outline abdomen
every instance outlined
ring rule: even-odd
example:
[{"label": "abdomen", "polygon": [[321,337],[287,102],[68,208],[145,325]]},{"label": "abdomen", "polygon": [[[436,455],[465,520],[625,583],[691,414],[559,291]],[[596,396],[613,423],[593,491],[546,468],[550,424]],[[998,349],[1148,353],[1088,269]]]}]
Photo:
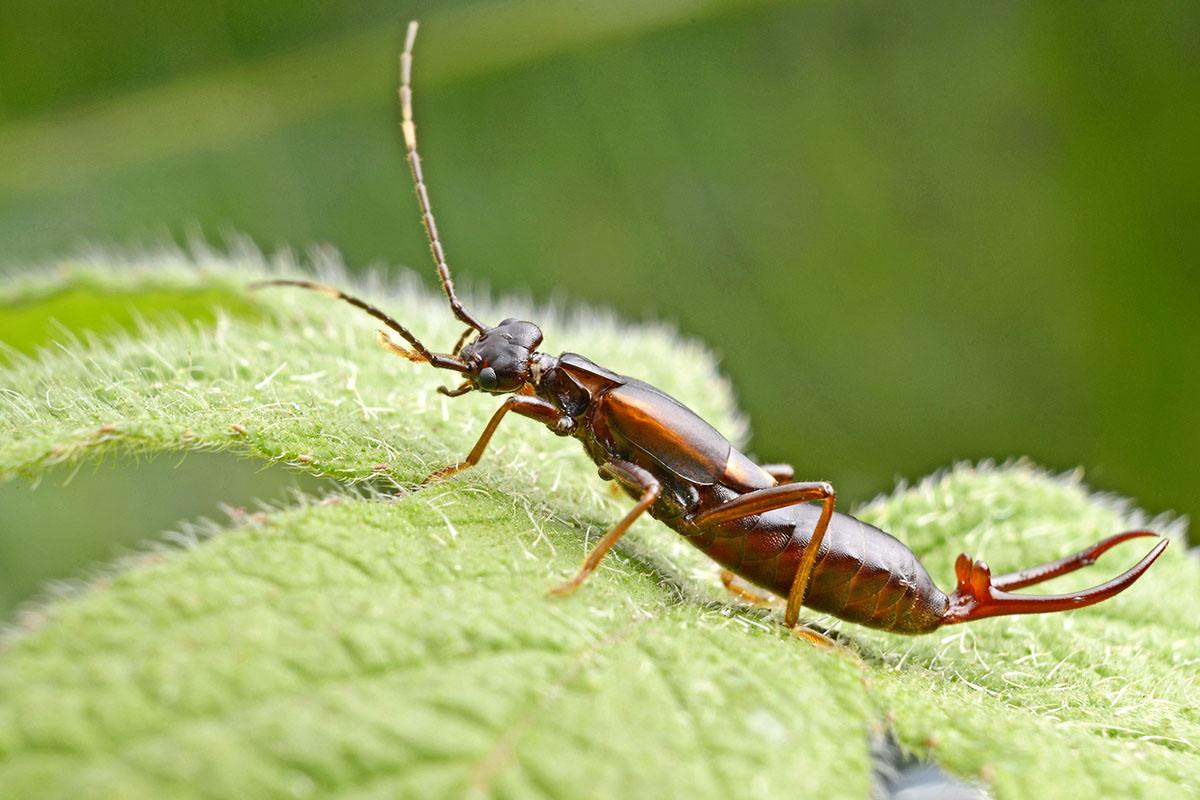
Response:
[{"label": "abdomen", "polygon": [[[910,550],[893,536],[848,515],[835,513],[823,539],[804,602],[804,606],[870,627],[906,633],[922,633],[940,626],[948,600]],[[719,563],[745,579],[783,598],[788,595],[802,554],[809,541],[821,509],[814,505],[801,505],[764,513],[753,518],[700,530],[679,530],[695,545]]]}]

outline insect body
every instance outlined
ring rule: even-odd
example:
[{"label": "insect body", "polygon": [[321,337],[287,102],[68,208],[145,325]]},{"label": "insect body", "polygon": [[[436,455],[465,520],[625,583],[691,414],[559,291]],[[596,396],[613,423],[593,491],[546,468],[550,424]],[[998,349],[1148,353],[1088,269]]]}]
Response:
[{"label": "insect body", "polygon": [[1107,583],[1077,593],[1043,596],[1015,594],[1011,591],[1087,566],[1108,549],[1131,538],[1158,536],[1149,530],[1120,533],[1062,560],[995,577],[984,564],[961,555],[956,565],[957,587],[949,596],[937,587],[911,550],[889,534],[834,509],[837,494],[827,482],[794,482],[790,466],[759,466],[684,404],[646,383],[613,372],[578,354],[549,355],[538,350],[543,333],[534,323],[510,318],[489,328],[468,312],[455,293],[424,183],[411,110],[411,55],[417,27],[411,22],[401,63],[402,126],[409,160],[434,260],[454,315],[469,328],[449,354],[432,352],[401,324],[372,305],[330,287],[299,280],[271,280],[264,284],[297,286],[320,291],[357,306],[385,324],[409,345],[401,346],[382,333],[381,343],[399,356],[463,374],[465,380],[456,388],[438,390],[451,397],[475,391],[507,396],[465,459],[428,477],[431,482],[476,465],[501,421],[511,412],[541,422],[555,434],[578,439],[605,479],[614,480],[637,503],[596,545],[574,577],[551,591],[563,595],[578,588],[635,520],[645,512],[663,522],[726,568],[725,583],[731,586],[732,574],[787,600],[784,623],[795,629],[802,604],[853,622],[900,633],[924,633],[945,625],[1004,614],[1052,612],[1090,605],[1119,593],[1139,578],[1168,545],[1164,537],[1135,566]]}]

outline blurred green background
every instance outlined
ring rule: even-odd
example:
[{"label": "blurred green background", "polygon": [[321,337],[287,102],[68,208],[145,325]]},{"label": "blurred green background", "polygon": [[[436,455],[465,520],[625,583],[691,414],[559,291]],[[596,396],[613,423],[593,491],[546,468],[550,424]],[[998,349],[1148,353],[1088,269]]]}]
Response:
[{"label": "blurred green background", "polygon": [[[1025,455],[1056,470],[1083,466],[1092,485],[1132,496],[1148,510],[1197,514],[1200,477],[1200,3],[783,3],[718,0],[406,2],[6,0],[0,7],[0,261],[18,268],[40,264],[89,243],[124,247],[244,232],[266,250],[329,242],[354,266],[409,264],[433,280],[397,131],[396,60],[404,20],[422,18],[415,70],[417,116],[430,188],[452,265],[461,283],[615,309],[633,319],[666,319],[717,350],[753,423],[752,451],[765,460],[794,462],[801,477],[832,479],[848,502],[860,501],[954,461]],[[63,547],[0,551],[8,575],[70,574]],[[200,488],[181,472],[159,491],[179,494],[181,512],[229,498],[229,485]],[[22,486],[0,494],[0,509],[35,501]],[[28,533],[0,513],[0,547]],[[235,492],[271,495],[279,486],[245,479]],[[156,522],[122,528],[125,541],[155,535]],[[52,489],[76,501],[83,520],[87,490]],[[120,492],[143,486],[144,471],[129,476]]]}]

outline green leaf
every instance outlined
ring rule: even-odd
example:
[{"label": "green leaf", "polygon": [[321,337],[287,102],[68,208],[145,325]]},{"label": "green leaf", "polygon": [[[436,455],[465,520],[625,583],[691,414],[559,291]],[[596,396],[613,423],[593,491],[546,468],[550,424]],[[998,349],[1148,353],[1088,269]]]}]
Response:
[{"label": "green leaf", "polygon": [[210,285],[197,284],[192,270],[180,272],[165,267],[150,283],[133,273],[124,275],[121,281],[109,272],[98,272],[84,264],[71,265],[71,279],[65,282],[40,274],[13,279],[0,292],[0,342],[13,351],[28,353],[68,331],[83,331],[103,335],[136,328],[140,323],[182,317],[198,322],[212,322],[218,308],[226,313],[243,316],[254,316],[254,308],[239,291],[232,291],[219,280]]},{"label": "green leaf", "polygon": [[[1176,545],[1121,598],[1070,614],[994,619],[910,639],[813,617],[841,631],[847,645],[829,653],[789,637],[773,614],[740,605],[720,589],[712,565],[652,520],[640,525],[578,594],[563,600],[544,592],[576,568],[588,544],[629,505],[610,493],[576,445],[524,420],[505,422],[480,467],[441,485],[413,492],[412,483],[467,451],[496,403],[491,397],[444,398],[434,392],[442,376],[374,348],[370,319],[319,296],[284,289],[261,295],[259,311],[225,316],[215,304],[250,305],[240,282],[268,268],[245,256],[170,274],[175,286],[223,286],[195,322],[161,323],[85,342],[73,338],[0,369],[0,475],[36,477],[53,464],[93,459],[110,452],[222,448],[372,487],[271,511],[230,529],[204,528],[185,546],[130,560],[87,590],[28,611],[0,653],[0,786],[18,797],[309,796],[866,796],[870,785],[868,737],[886,726],[906,748],[990,789],[996,797],[1193,796],[1200,788],[1198,687],[1200,567]],[[906,539],[945,586],[960,549],[987,559],[1000,571],[1056,558],[1104,535],[1145,522],[1125,505],[1089,495],[1079,482],[1016,466],[956,469],[862,509],[863,516]],[[710,354],[661,328],[618,324],[609,318],[518,310],[545,325],[547,348],[576,350],[675,393],[735,438],[745,432]],[[458,336],[442,301],[417,288],[355,286],[439,347]],[[90,285],[132,285],[122,300],[163,289],[155,258],[85,272]],[[1142,552],[1132,543],[1115,550],[1096,568],[1058,580],[1051,590],[1096,583],[1132,562]],[[53,279],[68,293],[86,278],[70,268]],[[485,319],[501,310],[475,302]]]}]

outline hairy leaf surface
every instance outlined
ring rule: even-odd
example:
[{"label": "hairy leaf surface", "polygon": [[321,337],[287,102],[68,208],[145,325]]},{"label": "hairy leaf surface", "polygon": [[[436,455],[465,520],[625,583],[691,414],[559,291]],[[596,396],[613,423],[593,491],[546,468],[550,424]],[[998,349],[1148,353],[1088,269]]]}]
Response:
[{"label": "hairy leaf surface", "polygon": [[[0,786],[19,797],[496,796],[864,797],[871,783],[868,739],[889,730],[905,748],[1002,797],[1193,796],[1200,788],[1198,688],[1200,569],[1177,545],[1132,589],[1110,602],[1069,614],[993,619],[916,638],[888,635],[814,616],[812,622],[838,631],[845,646],[826,653],[787,636],[774,612],[744,607],[720,589],[713,566],[653,521],[642,523],[577,595],[550,599],[545,590],[574,571],[589,543],[629,505],[609,491],[575,444],[523,419],[505,423],[480,467],[438,486],[414,491],[415,481],[466,452],[497,402],[491,397],[445,398],[433,391],[445,377],[374,348],[372,320],[319,296],[284,289],[253,299],[241,281],[272,269],[250,256],[192,266],[157,255],[139,263],[67,269],[46,280],[68,294],[81,286],[124,286],[117,303],[191,285],[221,286],[177,321],[144,322],[103,337],[74,338],[44,327],[56,341],[26,342],[0,372],[0,475],[34,479],[53,464],[85,462],[108,453],[224,449],[364,486],[270,510],[121,564],[83,592],[28,608],[0,650]],[[1017,464],[1001,468],[960,467],[865,507],[861,515],[911,543],[944,588],[951,588],[953,558],[964,549],[1001,572],[1058,557],[1110,533],[1146,522],[1125,504],[1089,495],[1079,482]],[[590,316],[479,305],[485,319],[523,314],[544,324],[548,351],[575,350],[674,393],[736,439],[745,431],[709,353],[657,327],[633,327]],[[348,286],[389,310],[435,347],[446,349],[458,334],[442,301],[416,286]],[[1112,550],[1097,567],[1048,585],[1053,592],[1100,582],[1141,556],[1143,543]],[[19,303],[24,314],[48,297],[44,282]]]}]

